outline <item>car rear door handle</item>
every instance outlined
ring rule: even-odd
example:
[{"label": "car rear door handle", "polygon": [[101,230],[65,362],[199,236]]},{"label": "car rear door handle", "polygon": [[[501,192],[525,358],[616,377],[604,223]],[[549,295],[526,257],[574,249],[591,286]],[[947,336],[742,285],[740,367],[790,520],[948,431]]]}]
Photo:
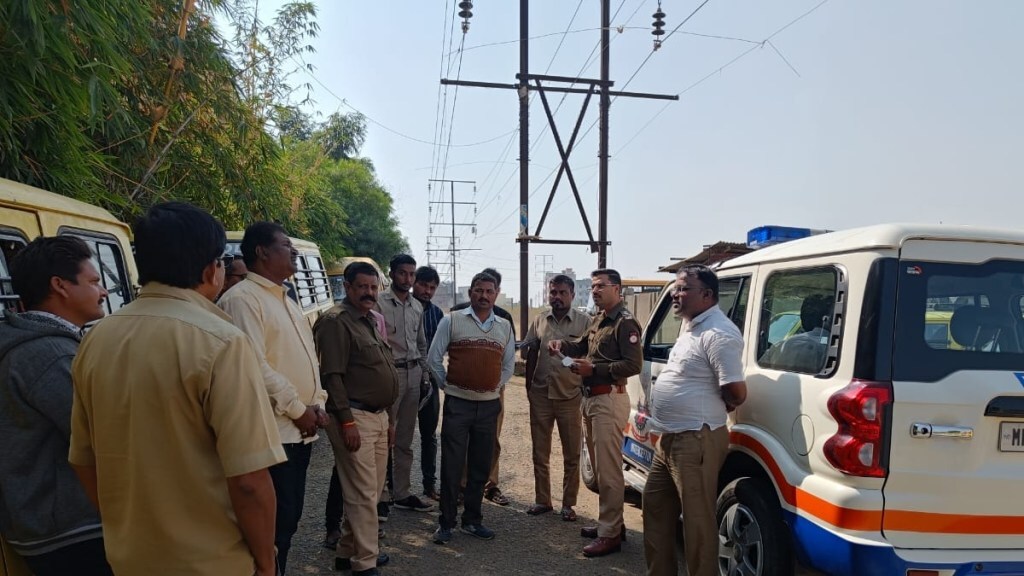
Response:
[{"label": "car rear door handle", "polygon": [[910,435],[914,438],[923,439],[935,437],[962,439],[972,439],[974,433],[973,428],[956,426],[951,426],[933,425],[929,423],[915,422],[910,426]]}]

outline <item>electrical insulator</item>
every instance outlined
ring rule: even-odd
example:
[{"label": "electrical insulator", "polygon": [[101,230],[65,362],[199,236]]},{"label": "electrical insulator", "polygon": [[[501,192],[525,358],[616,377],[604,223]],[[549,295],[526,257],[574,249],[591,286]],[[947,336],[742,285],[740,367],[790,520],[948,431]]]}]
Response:
[{"label": "electrical insulator", "polygon": [[458,3],[460,10],[459,15],[463,20],[461,25],[463,34],[468,33],[469,27],[469,21],[473,14],[472,12],[473,4],[470,0],[464,0]]},{"label": "electrical insulator", "polygon": [[654,51],[658,50],[662,44],[662,37],[665,33],[664,29],[665,23],[664,19],[666,15],[661,8],[661,2],[659,1],[657,10],[653,15],[654,20],[653,23],[653,29],[651,33],[655,36],[654,41]]}]

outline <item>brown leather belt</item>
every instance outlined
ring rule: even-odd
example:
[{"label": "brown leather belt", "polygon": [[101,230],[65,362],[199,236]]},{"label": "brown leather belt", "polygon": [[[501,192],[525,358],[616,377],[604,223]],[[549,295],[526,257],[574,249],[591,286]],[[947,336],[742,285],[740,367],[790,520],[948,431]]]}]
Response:
[{"label": "brown leather belt", "polygon": [[582,391],[584,396],[589,397],[613,393],[625,393],[625,386],[616,384],[601,384],[603,385],[583,386]]}]

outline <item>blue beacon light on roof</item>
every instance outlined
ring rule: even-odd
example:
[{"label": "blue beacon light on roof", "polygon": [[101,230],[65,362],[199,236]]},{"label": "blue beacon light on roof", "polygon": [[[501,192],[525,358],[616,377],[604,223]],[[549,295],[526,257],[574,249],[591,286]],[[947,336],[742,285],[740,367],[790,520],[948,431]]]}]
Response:
[{"label": "blue beacon light on roof", "polygon": [[791,227],[772,225],[767,225],[751,229],[747,234],[747,246],[751,248],[761,248],[789,241],[808,237],[812,235],[821,233],[821,231],[804,228]]}]

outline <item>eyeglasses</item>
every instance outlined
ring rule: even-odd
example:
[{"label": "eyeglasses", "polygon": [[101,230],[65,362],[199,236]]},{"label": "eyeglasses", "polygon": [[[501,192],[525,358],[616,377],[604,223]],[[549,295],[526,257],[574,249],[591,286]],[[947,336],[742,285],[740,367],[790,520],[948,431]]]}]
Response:
[{"label": "eyeglasses", "polygon": [[710,291],[711,289],[706,287],[686,286],[680,287],[674,287],[670,292],[671,295],[678,295],[687,292],[695,292]]}]

